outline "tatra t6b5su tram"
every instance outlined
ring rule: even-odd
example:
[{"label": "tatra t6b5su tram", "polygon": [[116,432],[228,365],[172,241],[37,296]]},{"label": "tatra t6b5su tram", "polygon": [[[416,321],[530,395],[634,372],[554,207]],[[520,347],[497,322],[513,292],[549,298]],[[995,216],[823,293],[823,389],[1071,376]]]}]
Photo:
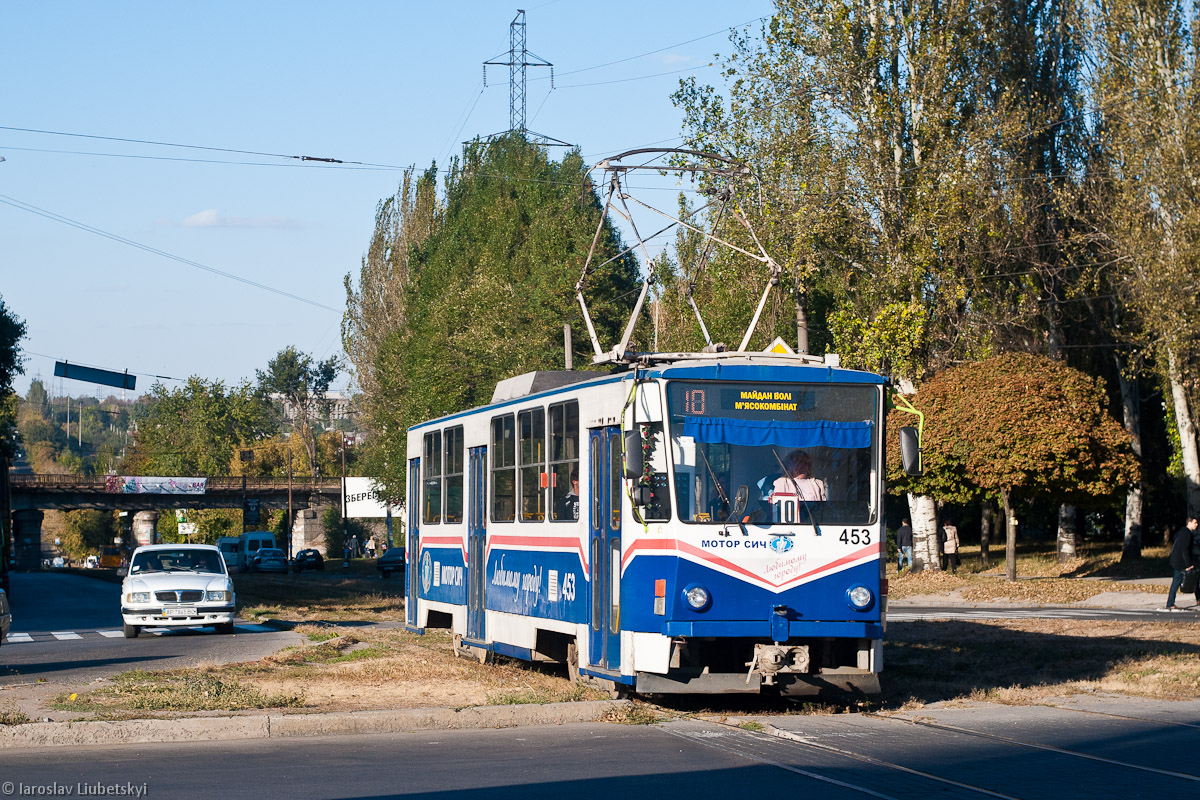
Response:
[{"label": "tatra t6b5su tram", "polygon": [[525,659],[566,661],[569,671],[647,693],[758,692],[771,685],[783,693],[809,694],[827,690],[878,692],[885,610],[883,500],[885,379],[791,355],[721,353],[605,376],[584,372],[533,373],[499,383],[492,404],[416,426],[407,434],[410,483],[408,625],[452,627],[459,647]]},{"label": "tatra t6b5su tram", "polygon": [[[564,662],[571,676],[644,693],[715,693],[776,691],[786,694],[879,691],[886,596],[883,525],[885,377],[838,367],[837,359],[794,354],[779,340],[765,352],[746,352],[759,318],[782,270],[762,248],[737,203],[746,169],[720,156],[673,149],[666,155],[706,160],[693,168],[720,202],[711,234],[678,219],[714,246],[726,211],[750,234],[757,251],[733,247],[764,272],[766,288],[736,352],[711,341],[698,307],[691,303],[707,345],[701,353],[636,353],[630,348],[634,327],[654,279],[648,272],[622,340],[608,352],[601,348],[583,291],[594,253],[589,253],[575,291],[594,349],[593,363],[625,367],[621,372],[535,372],[500,382],[489,405],[413,426],[407,434],[409,528],[406,620],[409,628],[450,627],[459,652]],[[637,154],[640,167],[657,168],[642,149],[597,164],[611,175],[605,212],[626,198],[622,157]],[[901,429],[908,470],[918,469],[917,429]]]}]

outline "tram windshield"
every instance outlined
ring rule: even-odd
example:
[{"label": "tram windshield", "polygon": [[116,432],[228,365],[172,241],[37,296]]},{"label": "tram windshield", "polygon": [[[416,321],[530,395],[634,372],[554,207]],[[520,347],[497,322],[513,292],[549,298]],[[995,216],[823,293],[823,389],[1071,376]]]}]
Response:
[{"label": "tram windshield", "polygon": [[[879,484],[877,470],[879,391],[874,385],[830,385],[670,381],[667,388],[677,516],[684,522],[722,524],[734,521],[760,525],[783,524],[868,524],[876,521]],[[745,498],[745,511],[733,514],[742,505],[739,495]]]}]

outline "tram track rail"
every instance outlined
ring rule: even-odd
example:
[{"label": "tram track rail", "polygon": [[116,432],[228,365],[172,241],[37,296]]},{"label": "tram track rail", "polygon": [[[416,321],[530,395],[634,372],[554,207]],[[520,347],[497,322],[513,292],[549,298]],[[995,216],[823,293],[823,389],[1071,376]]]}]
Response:
[{"label": "tram track rail", "polygon": [[[695,713],[680,713],[659,707],[674,723],[692,723],[692,729],[668,726],[660,728],[669,734],[802,777],[866,796],[898,800],[912,796],[989,797],[1004,800],[1026,800],[1020,794],[998,787],[958,779],[884,756],[816,739],[831,735],[827,732],[810,734],[801,733],[763,721],[750,725],[711,719]],[[1033,750],[1080,763],[1094,763],[1125,771],[1184,781],[1194,786],[1200,782],[1200,775],[1152,766],[1017,737],[901,715],[869,712],[857,715],[859,719],[936,731],[950,737],[965,737],[1010,748]],[[1198,724],[1052,705],[1043,706],[1056,711],[1088,715],[1166,729],[1173,728],[1200,729]],[[881,771],[870,780],[855,779],[856,770],[844,766],[845,762],[868,765]],[[818,763],[795,763],[796,754],[803,752],[819,755]],[[908,785],[898,788],[887,776],[906,776]],[[860,729],[850,732],[849,736],[870,736],[870,732]],[[1041,788],[1032,795],[1045,796]]]}]

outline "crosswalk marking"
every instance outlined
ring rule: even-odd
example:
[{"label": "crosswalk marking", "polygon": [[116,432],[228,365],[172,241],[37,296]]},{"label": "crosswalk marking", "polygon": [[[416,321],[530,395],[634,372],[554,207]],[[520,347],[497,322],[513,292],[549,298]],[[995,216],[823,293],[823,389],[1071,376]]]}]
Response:
[{"label": "crosswalk marking", "polygon": [[[124,634],[122,630],[96,630],[83,632],[67,631],[55,631],[48,634],[58,641],[89,639],[94,634],[107,638],[122,638]],[[235,633],[254,633],[277,632],[276,628],[270,626],[258,624],[237,624],[234,629]],[[7,644],[31,643],[35,640],[32,634],[24,632],[12,632],[3,641]],[[177,628],[146,627],[140,631],[145,634],[160,636],[181,630]],[[203,630],[205,626],[189,626],[190,629]],[[48,641],[43,638],[36,641]]]}]

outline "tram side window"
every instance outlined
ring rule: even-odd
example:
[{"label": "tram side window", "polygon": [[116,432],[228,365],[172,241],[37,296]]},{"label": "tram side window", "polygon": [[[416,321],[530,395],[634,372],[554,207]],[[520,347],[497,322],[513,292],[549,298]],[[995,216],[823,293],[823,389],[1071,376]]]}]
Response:
[{"label": "tram side window", "polygon": [[579,492],[579,426],[578,403],[573,401],[550,406],[549,413],[551,506],[553,513],[553,520],[571,522],[579,519],[580,503]]},{"label": "tram side window", "polygon": [[462,425],[445,430],[444,437],[444,450],[445,522],[450,523],[461,523],[463,519],[464,434]]},{"label": "tram side window", "polygon": [[516,458],[515,421],[513,414],[492,418],[492,431],[491,454],[492,463],[491,520],[498,522],[512,522],[515,516]]},{"label": "tram side window", "polygon": [[546,454],[545,410],[540,408],[518,412],[518,423],[520,442],[519,450],[520,462],[520,477],[521,521],[545,521],[546,487],[549,481],[545,466]]},{"label": "tram side window", "polygon": [[442,431],[435,431],[424,435],[422,466],[424,474],[423,478],[422,519],[425,524],[436,524],[441,521],[442,499]]}]

